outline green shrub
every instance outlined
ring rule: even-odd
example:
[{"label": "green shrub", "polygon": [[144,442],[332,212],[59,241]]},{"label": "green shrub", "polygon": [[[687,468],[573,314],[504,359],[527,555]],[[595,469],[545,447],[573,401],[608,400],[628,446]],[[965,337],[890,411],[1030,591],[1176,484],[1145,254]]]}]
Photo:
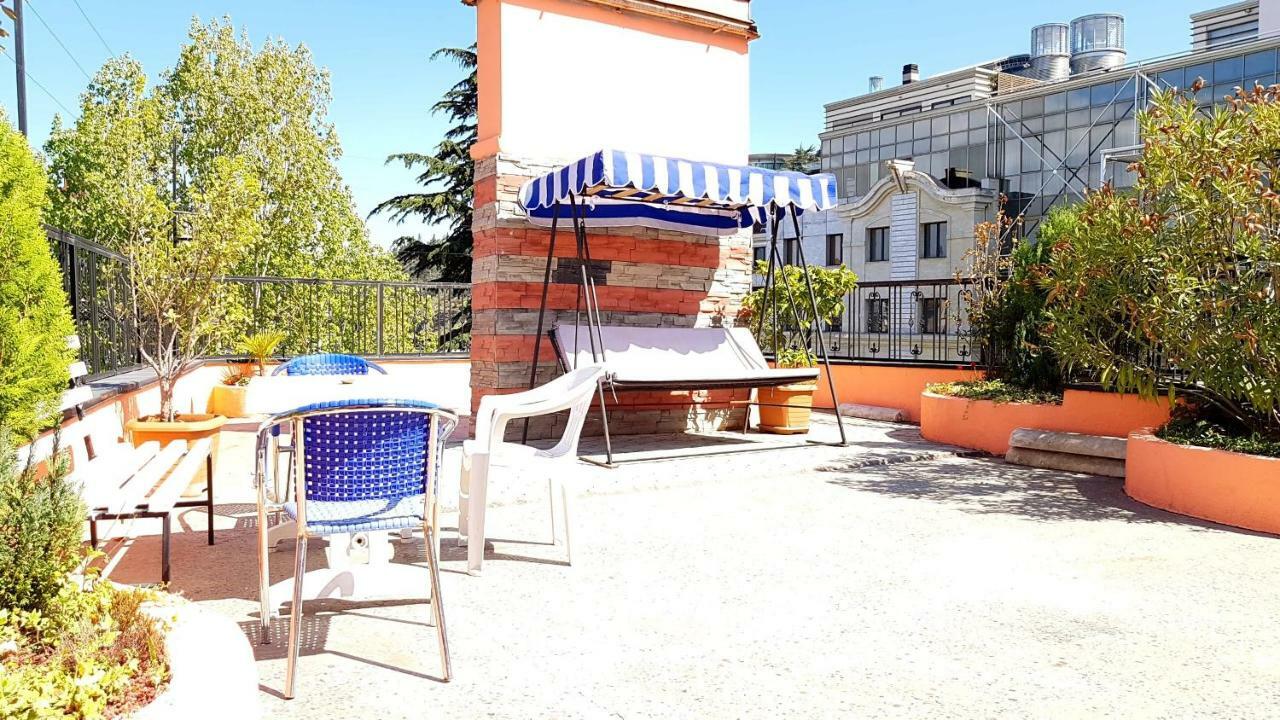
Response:
[{"label": "green shrub", "polygon": [[[774,269],[773,283],[767,294],[764,288],[753,290],[744,300],[737,322],[748,325],[765,353],[777,352],[780,361],[786,351],[814,348],[816,340],[813,331],[817,322],[836,323],[844,314],[846,297],[857,285],[857,275],[846,267],[829,268],[808,266],[809,284],[801,267],[793,265],[783,265]],[[765,261],[758,261],[755,268],[756,274],[767,275],[770,265]],[[818,316],[813,313],[809,290],[811,283]],[[792,353],[788,356],[792,361],[811,356]],[[775,336],[779,339],[775,348]]]},{"label": "green shrub", "polygon": [[1068,365],[1096,374],[1104,385],[1150,397],[1183,391],[1199,403],[1213,406],[1238,430],[1280,440],[1280,239],[1280,199],[1273,182],[1280,172],[1280,88],[1243,92],[1207,114],[1189,97],[1170,92],[1160,93],[1138,118],[1144,145],[1133,193],[1120,194],[1108,188],[1089,194],[1079,213],[1079,222],[1055,240],[1050,263],[1048,315],[1052,346]]},{"label": "green shrub", "polygon": [[1268,438],[1256,432],[1242,431],[1231,422],[1217,417],[1207,409],[1193,409],[1186,406],[1178,406],[1169,422],[1156,432],[1157,436],[1167,441],[1179,444],[1213,448],[1242,453],[1280,458],[1280,441]]},{"label": "green shrub", "polygon": [[984,400],[1001,403],[1061,404],[1063,397],[1061,392],[1035,390],[1011,384],[999,379],[930,384],[925,388],[930,392],[941,395],[976,400]]},{"label": "green shrub", "polygon": [[154,699],[169,677],[161,625],[142,610],[143,603],[156,597],[152,592],[129,588],[121,588],[102,581],[86,589],[68,581],[46,612],[0,609],[0,709],[0,717],[29,719],[60,718],[115,718],[129,713]]},{"label": "green shrub", "polygon": [[991,367],[988,376],[1003,380],[1011,386],[1042,392],[1060,393],[1065,381],[1063,369],[1046,336],[1046,304],[1048,293],[1044,283],[1053,245],[1057,237],[1077,222],[1077,209],[1068,206],[1055,208],[1040,226],[1037,239],[1015,240],[1007,256],[993,252],[1013,226],[1012,220],[1002,215],[998,220],[980,225],[974,234],[977,240],[964,273],[976,280],[962,291],[963,306],[968,310],[967,320],[974,334],[984,346],[985,356]]},{"label": "green shrub", "polygon": [[61,282],[61,276],[40,221],[46,202],[46,176],[42,166],[33,155],[24,137],[15,131],[0,112],[0,427],[26,438],[46,426],[67,383],[71,354],[65,339],[74,332]]},{"label": "green shrub", "polygon": [[66,577],[83,559],[83,549],[81,539],[85,510],[77,492],[68,481],[65,461],[55,460],[44,470],[30,464],[26,468],[17,469],[12,444],[0,435],[0,608],[31,611],[45,611],[62,590]]}]

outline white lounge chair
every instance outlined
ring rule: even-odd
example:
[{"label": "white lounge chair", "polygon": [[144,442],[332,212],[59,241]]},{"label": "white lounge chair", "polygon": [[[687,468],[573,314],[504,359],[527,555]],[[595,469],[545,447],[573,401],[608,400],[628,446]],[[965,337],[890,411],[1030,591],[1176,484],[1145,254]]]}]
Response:
[{"label": "white lounge chair", "polygon": [[[572,562],[570,534],[570,494],[564,484],[565,466],[575,463],[578,444],[587,412],[605,374],[604,367],[587,365],[532,390],[514,394],[484,396],[474,417],[476,439],[464,441],[460,480],[459,545],[468,545],[468,573],[475,575],[481,572],[485,543],[485,516],[489,470],[495,466],[547,475],[553,543],[558,541],[555,508],[556,493],[561,496],[568,560]],[[504,441],[506,426],[513,420],[550,415],[566,411],[570,414],[563,433],[555,446],[546,450]]]}]

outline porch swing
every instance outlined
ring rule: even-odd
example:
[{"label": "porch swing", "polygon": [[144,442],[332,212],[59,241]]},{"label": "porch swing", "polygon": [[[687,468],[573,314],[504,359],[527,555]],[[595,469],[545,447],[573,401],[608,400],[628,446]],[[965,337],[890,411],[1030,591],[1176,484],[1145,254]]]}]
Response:
[{"label": "porch swing", "polygon": [[[551,229],[535,337],[543,337],[558,234],[565,215],[572,228],[576,250],[570,271],[577,289],[573,323],[557,322],[548,334],[562,370],[569,371],[585,364],[603,364],[607,372],[598,392],[606,450],[605,467],[615,467],[604,388],[615,392],[648,390],[759,389],[818,379],[817,368],[772,368],[748,327],[636,327],[604,323],[601,313],[587,227],[643,227],[723,238],[759,223],[769,226],[770,245],[764,291],[767,298],[777,282],[779,229],[788,217],[800,238],[799,216],[805,212],[831,209],[836,203],[835,177],[693,161],[617,150],[601,150],[525,183],[518,198],[531,223]],[[838,397],[802,243],[796,244],[814,323],[805,329],[795,316],[796,332],[780,337],[776,303],[760,310],[756,330],[771,327],[771,348],[776,359],[780,341],[803,344],[821,358],[832,399]],[[535,387],[541,342],[535,344],[528,388]],[[848,441],[839,412],[835,414],[842,447]],[[773,311],[774,323],[765,325],[768,312]],[[527,421],[522,440],[527,440]]]}]

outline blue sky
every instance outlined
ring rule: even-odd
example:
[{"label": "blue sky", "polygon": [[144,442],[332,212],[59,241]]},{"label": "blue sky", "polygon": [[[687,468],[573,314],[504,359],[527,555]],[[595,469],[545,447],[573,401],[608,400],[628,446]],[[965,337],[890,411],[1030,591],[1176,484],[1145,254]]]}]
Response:
[{"label": "blue sky", "polygon": [[[193,14],[206,19],[227,14],[257,42],[270,35],[307,45],[332,75],[333,97],[330,117],[338,131],[345,151],[340,167],[362,215],[387,196],[413,190],[412,172],[382,163],[388,153],[430,150],[445,126],[426,109],[459,76],[456,68],[444,62],[429,63],[426,58],[437,47],[466,45],[474,40],[474,11],[455,0],[370,0],[363,2],[320,0],[136,0],[78,0],[112,51],[132,53],[154,75],[172,63]],[[888,86],[899,81],[902,64],[916,62],[924,76],[1028,49],[1030,26],[1104,10],[1126,15],[1129,57],[1136,60],[1189,49],[1189,14],[1227,0],[1108,0],[1104,3],[1027,1],[994,5],[935,0],[902,0],[892,3],[851,0],[755,0],[753,12],[763,37],[752,45],[752,152],[788,151],[801,143],[814,143],[822,122],[822,104],[864,92],[870,75],[883,75]],[[43,145],[54,113],[75,110],[87,80],[52,34],[63,42],[79,64],[91,75],[110,53],[71,0],[27,0],[27,70],[50,94],[28,81],[29,115],[33,141]],[[385,245],[400,234],[430,234],[430,229],[410,224],[397,227],[377,218],[369,222],[372,238]],[[0,55],[0,104],[15,118],[14,65]],[[12,54],[12,40],[3,43]]]}]

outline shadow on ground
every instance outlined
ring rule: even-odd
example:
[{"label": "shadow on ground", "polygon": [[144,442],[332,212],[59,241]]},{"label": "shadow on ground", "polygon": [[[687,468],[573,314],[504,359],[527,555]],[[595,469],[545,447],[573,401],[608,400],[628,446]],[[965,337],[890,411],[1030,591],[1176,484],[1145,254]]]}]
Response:
[{"label": "shadow on ground", "polygon": [[1206,530],[1215,530],[1270,537],[1264,534],[1217,524],[1157,509],[1134,501],[1123,492],[1123,480],[1042,470],[1009,464],[997,459],[975,458],[963,461],[911,463],[857,469],[857,473],[847,472],[837,463],[821,467],[821,471],[841,474],[837,479],[827,480],[831,484],[857,490],[948,505],[972,513],[1011,515],[1041,521],[1080,520],[1178,524]]}]

